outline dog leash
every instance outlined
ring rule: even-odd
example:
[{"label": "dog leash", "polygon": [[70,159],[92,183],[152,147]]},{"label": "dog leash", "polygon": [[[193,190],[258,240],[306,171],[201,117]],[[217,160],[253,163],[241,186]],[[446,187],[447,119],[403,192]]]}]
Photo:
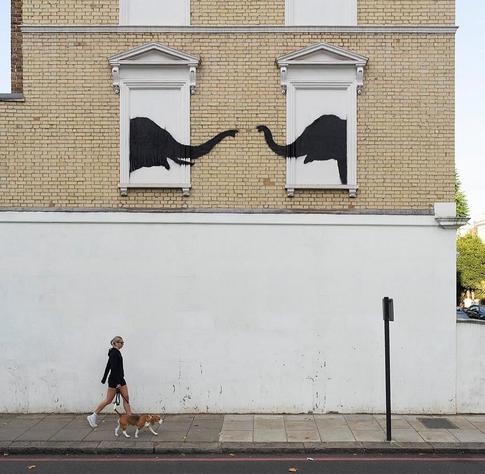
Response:
[{"label": "dog leash", "polygon": [[121,402],[121,396],[125,402],[128,403],[130,402],[124,397],[119,388],[116,388],[116,392],[114,404],[116,408],[117,407],[120,406]]}]

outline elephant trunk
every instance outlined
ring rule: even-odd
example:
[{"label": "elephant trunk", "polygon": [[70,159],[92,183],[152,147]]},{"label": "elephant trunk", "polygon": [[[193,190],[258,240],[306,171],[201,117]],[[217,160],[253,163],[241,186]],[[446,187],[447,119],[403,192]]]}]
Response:
[{"label": "elephant trunk", "polygon": [[265,140],[270,149],[275,153],[280,156],[287,157],[290,146],[283,146],[279,145],[274,141],[271,130],[267,126],[263,125],[259,125],[257,128],[258,131],[264,133]]},{"label": "elephant trunk", "polygon": [[208,153],[220,142],[224,139],[229,136],[234,137],[239,132],[236,130],[227,130],[218,134],[214,137],[206,142],[200,145],[196,146],[185,146],[184,156],[189,159],[196,159]]}]

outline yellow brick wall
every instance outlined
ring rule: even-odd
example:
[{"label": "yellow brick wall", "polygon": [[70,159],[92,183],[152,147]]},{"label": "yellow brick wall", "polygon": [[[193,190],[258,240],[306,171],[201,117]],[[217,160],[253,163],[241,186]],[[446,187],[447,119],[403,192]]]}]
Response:
[{"label": "yellow brick wall", "polygon": [[[454,88],[453,35],[391,34],[199,34],[195,36],[188,34],[24,34],[24,85],[25,103],[0,103],[0,207],[193,208],[370,210],[375,209],[430,209],[435,201],[453,201],[454,165]],[[130,190],[127,199],[119,196],[119,98],[111,89],[111,70],[107,62],[109,56],[150,41],[156,41],[201,57],[196,94],[191,98],[191,144],[201,143],[222,130],[235,127],[241,131],[237,139],[225,139],[208,155],[201,158],[192,169],[192,193],[185,199],[179,190]],[[292,200],[285,193],[285,161],[271,152],[255,129],[260,122],[273,129],[276,142],[285,141],[286,107],[279,83],[279,73],[274,61],[276,57],[320,41],[337,45],[369,57],[364,92],[358,99],[358,198],[350,199],[347,192],[331,190],[298,191]]]},{"label": "yellow brick wall", "polygon": [[[199,26],[216,25],[283,25],[285,16],[285,0],[191,0],[191,24]],[[358,23],[362,25],[386,24],[391,25],[426,24],[454,24],[455,0],[358,0]],[[119,0],[24,0],[24,24],[31,24],[118,24],[119,12]]]},{"label": "yellow brick wall", "polygon": [[421,24],[436,25],[440,25],[444,24],[451,25],[455,24],[455,0],[358,0],[358,23],[361,25],[407,25],[411,24],[416,25]]}]

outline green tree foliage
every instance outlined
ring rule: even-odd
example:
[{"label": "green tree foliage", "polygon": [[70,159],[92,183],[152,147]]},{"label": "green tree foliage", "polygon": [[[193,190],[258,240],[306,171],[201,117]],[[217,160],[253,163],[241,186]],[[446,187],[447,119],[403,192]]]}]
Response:
[{"label": "green tree foliage", "polygon": [[481,293],[485,287],[485,243],[477,236],[470,233],[457,239],[457,269],[458,283],[462,290],[475,290],[478,297],[485,297]]},{"label": "green tree foliage", "polygon": [[457,172],[455,170],[455,197],[456,205],[457,217],[465,217],[463,218],[469,217],[469,208],[466,196],[461,189],[461,183]]}]

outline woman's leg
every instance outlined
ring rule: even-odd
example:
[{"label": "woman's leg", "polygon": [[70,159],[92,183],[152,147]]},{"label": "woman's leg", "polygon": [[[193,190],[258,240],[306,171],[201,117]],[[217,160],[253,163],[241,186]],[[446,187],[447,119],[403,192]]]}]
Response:
[{"label": "woman's leg", "polygon": [[131,407],[129,403],[129,397],[127,385],[124,385],[120,387],[120,391],[122,396],[124,409],[126,414],[131,416],[132,412]]},{"label": "woman's leg", "polygon": [[112,402],[114,398],[116,393],[116,389],[114,388],[108,388],[107,391],[106,398],[102,401],[99,404],[96,408],[94,412],[94,413],[98,414],[108,405]]}]

